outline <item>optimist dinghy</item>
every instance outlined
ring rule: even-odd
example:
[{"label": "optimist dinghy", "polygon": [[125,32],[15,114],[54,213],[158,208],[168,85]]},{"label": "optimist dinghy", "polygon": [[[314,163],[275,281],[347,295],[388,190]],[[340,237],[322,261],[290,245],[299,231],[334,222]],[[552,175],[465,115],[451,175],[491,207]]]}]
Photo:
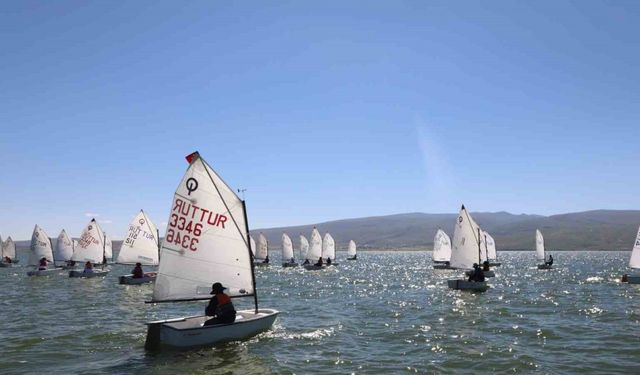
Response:
[{"label": "optimist dinghy", "polygon": [[255,265],[263,267],[269,265],[268,256],[268,241],[264,235],[260,233],[258,238],[256,251],[255,254],[255,261],[256,259]]},{"label": "optimist dinghy", "polygon": [[442,230],[438,229],[434,238],[434,246],[432,255],[433,259],[433,269],[453,269],[450,267],[451,249],[451,241],[448,235]]},{"label": "optimist dinghy", "polygon": [[491,235],[487,232],[486,231],[482,233],[484,233],[485,241],[485,245],[487,249],[487,256],[490,268],[491,267],[496,267],[501,266],[501,262],[497,262],[497,252],[496,248],[495,241]]},{"label": "optimist dinghy", "polygon": [[323,239],[322,246],[322,256],[325,262],[326,262],[326,266],[335,266],[339,264],[335,262],[336,248],[335,241],[332,236],[328,233],[326,233]]},{"label": "optimist dinghy", "polygon": [[59,235],[56,241],[56,245],[54,249],[54,255],[56,266],[61,266],[64,270],[67,262],[71,259],[74,250],[72,241],[64,229],[63,229]]},{"label": "optimist dinghy", "polygon": [[[83,267],[87,261],[94,265],[102,263],[104,268],[105,250],[106,245],[105,242],[106,236],[99,226],[96,220],[93,218],[83,231],[74,250],[71,260],[80,263]],[[92,278],[105,276],[109,273],[109,269],[94,269],[90,270],[73,270],[69,271],[69,277],[74,278]]]},{"label": "optimist dinghy", "polygon": [[544,239],[542,234],[540,230],[536,230],[536,257],[539,262],[544,262],[542,263],[537,265],[538,270],[539,269],[552,269],[552,265],[551,265],[544,263],[546,258],[545,257],[545,252]]},{"label": "optimist dinghy", "polygon": [[323,243],[322,238],[317,228],[314,227],[311,234],[310,239],[310,246],[306,258],[310,260],[310,264],[305,264],[304,267],[307,270],[319,270],[324,268],[324,264],[322,265],[316,265],[318,261],[322,256]]},{"label": "optimist dinghy", "polygon": [[[451,267],[463,269],[468,269],[472,268],[474,263],[480,264],[482,259],[481,248],[482,240],[480,236],[481,232],[480,228],[471,217],[463,204],[457,218],[452,245],[451,262]],[[448,287],[452,289],[461,290],[477,291],[482,292],[486,291],[489,287],[486,281],[469,281],[465,279],[457,279],[453,280],[448,280]]]},{"label": "optimist dinghy", "polygon": [[351,240],[350,241],[348,245],[347,256],[347,260],[357,260],[356,245],[355,241]]},{"label": "optimist dinghy", "polygon": [[[640,269],[640,227],[635,240],[635,242],[629,262],[629,267],[635,270]],[[631,275],[627,274],[623,275],[621,282],[627,282],[631,284],[640,284],[640,273],[631,274]]]},{"label": "optimist dinghy", "polygon": [[285,232],[282,235],[282,261],[283,259],[282,266],[285,267],[297,267],[298,265],[294,258],[293,244],[289,236]]},{"label": "optimist dinghy", "polygon": [[305,236],[301,234],[300,237],[300,259],[305,259],[305,263],[309,263],[308,255],[309,247],[309,243]]},{"label": "optimist dinghy", "polygon": [[[207,316],[195,316],[149,322],[145,348],[151,350],[166,347],[189,347],[209,345],[248,338],[270,329],[280,312],[273,309],[259,309],[258,304],[245,204],[209,165],[196,152],[186,158],[190,164],[175,193],[165,238],[162,244],[159,269],[151,302],[175,302],[211,299],[210,290],[213,282],[221,282],[227,289],[227,294],[232,298],[253,297],[255,309],[237,311],[235,323],[204,326]],[[189,213],[197,211],[194,217]]]},{"label": "optimist dinghy", "polygon": [[[120,264],[133,265],[140,262],[142,266],[157,266],[159,261],[159,237],[157,228],[142,210],[132,219],[129,225],[127,236],[123,242],[117,258],[116,263]],[[134,278],[132,274],[124,275],[119,277],[119,284],[134,285],[155,282],[157,272],[147,272],[140,278]]]},{"label": "optimist dinghy", "polygon": [[26,272],[28,276],[45,276],[58,273],[62,270],[59,268],[53,268],[39,269],[40,260],[45,257],[48,263],[54,263],[51,241],[44,230],[37,225],[36,225],[33,232],[31,241],[28,265],[31,266],[35,266],[35,270]]},{"label": "optimist dinghy", "polygon": [[[0,238],[0,267],[11,267],[18,262],[16,258],[16,250],[15,243],[10,236],[3,243]],[[9,261],[5,261],[8,257]]]}]

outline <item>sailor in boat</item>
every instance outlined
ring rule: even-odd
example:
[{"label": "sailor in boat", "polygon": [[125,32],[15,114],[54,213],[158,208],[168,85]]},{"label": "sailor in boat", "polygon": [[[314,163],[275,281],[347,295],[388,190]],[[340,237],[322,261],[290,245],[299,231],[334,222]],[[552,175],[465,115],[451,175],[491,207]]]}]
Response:
[{"label": "sailor in boat", "polygon": [[269,259],[268,254],[263,261],[262,263],[267,264],[269,263]]},{"label": "sailor in boat", "polygon": [[303,264],[303,265],[307,265],[311,263],[310,262],[308,258],[307,259],[306,258]]},{"label": "sailor in boat", "polygon": [[219,324],[229,324],[234,322],[236,317],[236,312],[229,296],[224,293],[225,287],[223,287],[221,283],[217,282],[212,285],[212,290],[210,294],[214,295],[205,310],[205,315],[214,317],[204,322],[204,326]]},{"label": "sailor in boat", "polygon": [[134,269],[131,271],[133,275],[132,277],[135,278],[142,278],[144,277],[144,273],[142,267],[140,262],[136,263]]},{"label": "sailor in boat", "polygon": [[330,257],[327,257],[326,265],[327,263],[327,265],[331,265],[331,261],[332,262]]},{"label": "sailor in boat", "polygon": [[295,263],[295,261],[294,257],[291,257],[289,262],[291,263]]},{"label": "sailor in boat", "polygon": [[477,263],[474,263],[473,266],[474,269],[468,279],[469,282],[483,282],[485,281],[485,277],[484,273]]},{"label": "sailor in boat", "polygon": [[357,255],[357,254],[355,255],[350,259],[357,260]]},{"label": "sailor in boat", "polygon": [[39,266],[38,270],[46,270],[48,265],[48,261],[47,261],[46,257],[42,257],[39,261]]},{"label": "sailor in boat", "polygon": [[12,262],[11,258],[7,256],[5,256],[3,261],[5,262],[3,263],[11,264]]},{"label": "sailor in boat", "polygon": [[482,271],[485,272],[490,271],[490,265],[488,261],[489,260],[485,260],[483,263]]},{"label": "sailor in boat", "polygon": [[318,262],[317,262],[313,265],[317,266],[321,266],[323,265],[323,261],[322,257],[319,257]]},{"label": "sailor in boat", "polygon": [[553,258],[551,254],[549,256],[549,260],[545,262],[545,265],[550,266],[552,266],[553,262]]},{"label": "sailor in boat", "polygon": [[92,273],[94,272],[93,268],[93,264],[89,261],[88,260],[85,264],[85,267],[83,271],[85,273]]},{"label": "sailor in boat", "polygon": [[67,266],[70,267],[75,267],[76,263],[76,262],[72,260],[68,260],[66,263]]}]

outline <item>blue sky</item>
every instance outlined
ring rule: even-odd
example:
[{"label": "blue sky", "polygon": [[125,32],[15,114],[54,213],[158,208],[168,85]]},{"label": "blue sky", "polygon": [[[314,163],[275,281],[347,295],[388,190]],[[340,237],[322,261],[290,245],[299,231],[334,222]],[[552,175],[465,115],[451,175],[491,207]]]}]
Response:
[{"label": "blue sky", "polygon": [[26,240],[37,222],[53,237],[63,228],[76,237],[93,214],[115,238],[121,238],[129,221],[141,207],[163,229],[173,193],[186,167],[183,156],[197,149],[233,188],[245,188],[251,228],[315,223],[335,219],[409,212],[455,212],[463,202],[473,211],[550,214],[595,209],[638,209],[640,205],[638,163],[640,159],[640,1],[329,1],[315,2],[293,1],[130,1],[3,1],[0,8],[0,235]]}]

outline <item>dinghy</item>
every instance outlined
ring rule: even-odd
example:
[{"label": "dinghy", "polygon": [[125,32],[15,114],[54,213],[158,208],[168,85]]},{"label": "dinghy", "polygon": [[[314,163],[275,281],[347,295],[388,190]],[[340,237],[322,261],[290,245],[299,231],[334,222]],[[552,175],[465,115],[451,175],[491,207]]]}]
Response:
[{"label": "dinghy", "polygon": [[328,233],[326,233],[323,239],[322,246],[322,257],[325,262],[325,266],[332,266],[339,265],[335,261],[335,257],[336,247],[335,242],[332,236]]},{"label": "dinghy", "polygon": [[268,247],[268,241],[261,231],[258,238],[257,245],[254,259],[256,260],[255,264],[258,266],[269,266]]},{"label": "dinghy", "polygon": [[56,266],[61,266],[64,270],[67,266],[67,262],[70,261],[73,254],[73,242],[67,234],[64,228],[59,235],[56,241],[56,245],[54,249],[54,257]]},{"label": "dinghy", "polygon": [[[83,231],[72,256],[71,260],[80,263],[79,265],[83,266],[88,262],[94,265],[102,264],[104,268],[105,235],[99,226],[96,220],[93,218]],[[102,269],[93,269],[90,271],[86,269],[80,270],[71,270],[68,277],[75,278],[90,278],[106,276],[110,270]]]},{"label": "dinghy", "polygon": [[305,259],[305,263],[307,264],[310,262],[307,255],[309,250],[309,243],[305,236],[301,234],[300,237],[300,259]]},{"label": "dinghy", "polygon": [[434,238],[434,244],[432,256],[433,260],[433,269],[451,269],[450,265],[451,251],[451,241],[448,235],[442,230],[438,229]]},{"label": "dinghy", "polygon": [[[482,240],[481,246],[484,245],[484,253],[482,259],[483,264],[479,267],[483,267],[483,272],[485,277],[495,277],[494,271],[490,270],[485,270],[484,265],[488,263],[490,268],[490,263],[489,261],[491,252],[489,249],[488,241],[490,237],[491,241],[493,240],[486,231],[481,231],[480,236]],[[466,276],[471,276],[473,270],[464,272]],[[495,251],[495,246],[494,249]]]},{"label": "dinghy", "polygon": [[[471,217],[463,204],[457,218],[454,233],[450,263],[451,267],[462,269],[468,269],[473,268],[474,263],[480,264],[482,257],[481,245],[483,241],[480,236],[481,232],[480,228]],[[484,292],[488,289],[488,285],[486,281],[469,281],[466,279],[457,279],[453,280],[448,280],[448,287],[452,289]]]},{"label": "dinghy", "polygon": [[[236,194],[198,154],[194,153],[187,157],[189,166],[174,195],[170,217],[176,216],[176,222],[169,219],[165,239],[162,244],[158,276],[154,288],[152,302],[170,302],[206,300],[211,298],[210,292],[212,283],[219,282],[227,288],[227,294],[232,298],[253,297],[254,309],[237,311],[235,323],[204,326],[207,316],[195,316],[149,322],[145,348],[151,350],[167,347],[180,348],[209,345],[245,339],[270,329],[280,312],[273,309],[259,309],[258,304],[245,204]],[[199,215],[187,215],[192,210],[197,210]]]},{"label": "dinghy", "polygon": [[320,260],[321,262],[323,244],[321,235],[316,227],[314,227],[311,234],[310,239],[310,245],[309,249],[307,253],[307,258],[310,262],[310,264],[305,264],[304,267],[307,270],[319,270],[324,267],[324,263],[322,260],[322,265],[316,265]]},{"label": "dinghy", "polygon": [[[635,270],[640,269],[640,229],[639,227],[637,234],[630,258],[629,263],[629,267]],[[623,275],[621,282],[627,282],[631,284],[640,284],[640,273],[635,273],[630,275],[628,274]]]},{"label": "dinghy", "polygon": [[11,267],[18,262],[16,258],[16,249],[15,244],[10,235],[3,243],[0,238],[0,267]]},{"label": "dinghy", "polygon": [[109,235],[105,231],[104,236],[104,243],[105,241],[104,254],[103,263],[105,264],[112,263],[113,259],[112,241]]},{"label": "dinghy", "polygon": [[54,263],[54,260],[51,241],[44,230],[37,225],[36,225],[33,232],[30,246],[30,250],[28,264],[30,266],[35,266],[35,270],[26,272],[28,276],[45,276],[58,273],[62,269],[58,268],[52,268],[40,269],[40,260],[45,257],[48,263]]},{"label": "dinghy", "polygon": [[289,236],[285,232],[282,235],[282,257],[283,261],[282,266],[285,267],[297,267],[299,264],[295,262],[292,242]]},{"label": "dinghy", "polygon": [[356,245],[356,243],[352,240],[351,239],[348,245],[347,256],[347,260],[357,260]]},{"label": "dinghy", "polygon": [[[157,228],[141,209],[140,212],[133,218],[128,227],[128,232],[122,244],[120,251],[116,260],[117,264],[132,265],[139,263],[143,266],[157,266],[159,261],[159,238]],[[136,285],[154,282],[157,274],[156,272],[147,272],[140,278],[134,278],[133,274],[123,275],[119,277],[119,284]]]},{"label": "dinghy", "polygon": [[492,267],[496,267],[501,266],[501,263],[497,261],[497,252],[495,244],[495,240],[493,238],[489,233],[485,231],[484,234],[485,241],[485,245],[487,248],[487,257],[489,262],[489,266]]},{"label": "dinghy", "polygon": [[536,257],[537,261],[542,262],[544,262],[542,264],[538,264],[537,267],[539,269],[550,269],[553,267],[552,266],[545,263],[545,254],[544,239],[542,234],[540,230],[536,229]]}]

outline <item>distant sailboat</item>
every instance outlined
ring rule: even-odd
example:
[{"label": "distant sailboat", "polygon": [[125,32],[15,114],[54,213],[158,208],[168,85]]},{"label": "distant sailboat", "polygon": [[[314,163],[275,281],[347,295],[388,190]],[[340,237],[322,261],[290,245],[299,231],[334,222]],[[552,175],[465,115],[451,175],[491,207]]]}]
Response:
[{"label": "distant sailboat", "polygon": [[0,250],[1,254],[0,263],[0,267],[11,267],[19,261],[16,258],[16,247],[14,242],[10,236],[3,242],[0,238],[0,244],[1,249]]},{"label": "distant sailboat", "polygon": [[536,258],[539,262],[543,262],[542,264],[538,264],[537,267],[539,269],[551,269],[552,265],[545,262],[546,259],[545,254],[545,248],[544,239],[541,231],[537,229],[536,232]]},{"label": "distant sailboat", "polygon": [[[139,263],[143,266],[157,266],[159,261],[159,241],[157,228],[142,210],[132,219],[129,225],[127,234],[123,242],[117,258],[116,263],[120,264],[133,265]],[[156,279],[157,272],[148,272],[143,274],[143,277],[134,278],[132,274],[124,275],[119,277],[119,284],[135,285],[152,282]]]},{"label": "distant sailboat", "polygon": [[332,236],[328,233],[326,233],[323,239],[322,248],[322,257],[326,263],[326,265],[338,265],[335,261],[336,249],[335,241]]},{"label": "distant sailboat", "polygon": [[261,232],[258,237],[256,253],[255,254],[256,265],[261,266],[268,266],[269,262],[268,251],[268,241],[264,235]]},{"label": "distant sailboat", "polygon": [[[253,263],[251,259],[249,232],[245,204],[198,154],[194,153],[187,158],[190,165],[173,197],[171,214],[200,229],[189,232],[168,220],[167,233],[161,248],[160,265],[157,280],[154,287],[152,302],[175,302],[211,299],[212,283],[218,282],[227,288],[226,293],[232,298],[253,297],[255,309],[237,311],[234,324],[203,325],[210,318],[204,315],[149,322],[145,349],[158,349],[164,346],[175,347],[187,347],[209,345],[225,342],[246,339],[271,328],[279,312],[272,309],[259,309]],[[195,204],[202,214],[193,218],[183,213],[182,207],[194,208]]]},{"label": "distant sailboat", "polygon": [[[639,227],[637,234],[630,258],[629,263],[629,267],[635,270],[640,269],[640,229]],[[631,284],[640,284],[640,276],[639,272],[631,275],[626,274],[622,276],[622,282],[628,282]]]},{"label": "distant sailboat", "polygon": [[113,256],[112,241],[109,235],[105,231],[104,236],[105,245],[104,254],[103,264],[111,263],[113,259]]},{"label": "distant sailboat", "polygon": [[356,243],[352,240],[351,239],[348,245],[347,256],[347,260],[355,260],[357,259],[356,248]]},{"label": "distant sailboat", "polygon": [[64,229],[63,229],[57,238],[56,243],[54,250],[54,254],[55,262],[57,266],[65,266],[68,261],[70,261],[73,254],[73,243],[72,241]]},{"label": "distant sailboat", "polygon": [[[463,204],[457,218],[454,232],[454,236],[452,244],[452,250],[450,263],[451,267],[463,269],[472,269],[474,263],[481,264],[481,247],[482,241],[480,237],[481,232],[480,228],[471,217]],[[448,280],[448,287],[452,289],[466,290],[483,292],[487,290],[489,287],[486,281],[469,281],[465,279]]]},{"label": "distant sailboat", "polygon": [[308,264],[309,262],[308,256],[309,247],[309,243],[305,236],[304,235],[300,235],[300,259],[305,259],[305,263]]},{"label": "distant sailboat", "polygon": [[33,232],[31,240],[28,264],[30,266],[34,266],[35,270],[27,272],[27,276],[44,276],[57,273],[62,269],[59,268],[50,268],[41,265],[41,259],[45,258],[47,263],[54,263],[54,260],[51,240],[43,229],[36,225]]},{"label": "distant sailboat", "polygon": [[306,258],[310,260],[310,264],[305,264],[304,266],[306,270],[318,270],[322,268],[324,263],[322,259],[322,253],[323,243],[322,238],[317,228],[314,227],[311,234],[310,239],[310,245],[309,250]]},{"label": "distant sailboat", "polygon": [[433,269],[450,269],[451,247],[451,241],[448,235],[442,230],[439,228],[434,237],[434,242],[432,258],[433,256]]},{"label": "distant sailboat", "polygon": [[252,236],[250,236],[250,247],[252,256],[255,258],[256,244],[256,243]]},{"label": "distant sailboat", "polygon": [[[104,265],[105,253],[105,236],[95,219],[92,219],[85,229],[83,230],[71,260],[86,266],[87,261],[93,265],[100,264]],[[86,268],[83,270],[71,270],[68,277],[79,278],[90,278],[104,276],[110,271],[103,269]]]},{"label": "distant sailboat", "polygon": [[501,265],[501,263],[497,261],[497,252],[496,248],[495,241],[491,235],[487,232],[485,230],[484,235],[485,241],[485,245],[487,249],[487,256],[489,263],[490,267],[496,267]]},{"label": "distant sailboat", "polygon": [[291,239],[286,233],[282,233],[282,263],[283,267],[296,267],[299,265],[295,261],[294,256],[293,245]]}]

